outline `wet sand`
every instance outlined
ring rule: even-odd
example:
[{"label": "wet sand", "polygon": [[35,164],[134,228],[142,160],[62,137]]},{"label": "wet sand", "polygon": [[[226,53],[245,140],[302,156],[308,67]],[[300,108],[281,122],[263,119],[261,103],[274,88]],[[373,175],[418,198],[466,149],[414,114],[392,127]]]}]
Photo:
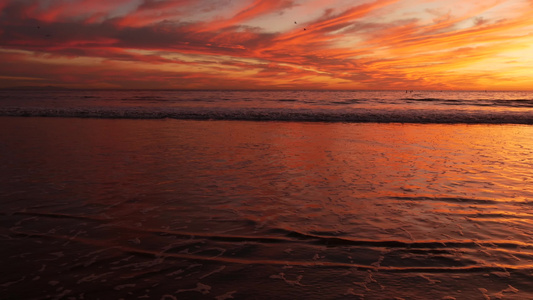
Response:
[{"label": "wet sand", "polygon": [[366,124],[279,122],[91,119],[0,117],[0,149],[0,235],[3,272],[0,276],[0,291],[5,299],[111,299],[262,299],[303,297],[307,299],[486,299],[524,299],[533,298],[533,243],[532,239],[533,199],[533,127],[518,125]]}]

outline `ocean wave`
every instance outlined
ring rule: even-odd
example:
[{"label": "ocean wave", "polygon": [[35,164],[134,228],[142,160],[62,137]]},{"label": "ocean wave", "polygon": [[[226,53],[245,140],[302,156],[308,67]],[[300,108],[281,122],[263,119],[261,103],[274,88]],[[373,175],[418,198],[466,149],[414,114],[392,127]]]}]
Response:
[{"label": "ocean wave", "polygon": [[408,97],[406,98],[400,98],[401,101],[412,102],[425,102],[437,104],[459,106],[467,106],[490,107],[497,107],[520,108],[524,108],[533,107],[533,99],[449,99],[441,98],[423,97],[419,98],[413,97]]},{"label": "ocean wave", "polygon": [[111,107],[95,108],[0,108],[0,116],[39,117],[105,118],[122,119],[164,119],[221,120],[266,121],[330,122],[363,123],[435,123],[452,124],[456,123],[469,124],[533,124],[533,112],[514,112],[450,110],[387,110],[371,109],[337,110],[289,109],[221,109],[217,108],[203,109],[178,109],[167,108],[163,109],[140,107],[117,108]]}]

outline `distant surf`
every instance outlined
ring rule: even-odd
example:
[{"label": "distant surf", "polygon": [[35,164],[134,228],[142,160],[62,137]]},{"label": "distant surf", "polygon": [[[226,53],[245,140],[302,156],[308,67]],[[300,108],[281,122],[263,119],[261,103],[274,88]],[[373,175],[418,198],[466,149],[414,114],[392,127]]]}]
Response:
[{"label": "distant surf", "polygon": [[0,116],[52,117],[99,118],[155,119],[234,120],[259,121],[342,122],[363,123],[367,122],[380,123],[450,123],[479,124],[533,124],[533,92],[432,92],[406,93],[398,91],[147,91],[120,91],[110,90],[102,91],[80,90],[39,91],[3,90],[0,94]]},{"label": "distant surf", "polygon": [[170,110],[110,109],[106,108],[96,109],[68,109],[27,108],[23,109],[4,109],[0,110],[0,116],[46,117],[106,118],[127,119],[163,119],[167,118],[178,119],[211,120],[235,120],[258,121],[290,121],[313,122],[350,122],[361,123],[365,122],[374,123],[450,123],[479,124],[533,124],[533,116],[525,113],[512,113],[443,112],[413,111],[386,111],[372,110],[348,112],[324,111],[268,110],[256,110],[252,111],[246,110],[218,110],[194,111]]}]

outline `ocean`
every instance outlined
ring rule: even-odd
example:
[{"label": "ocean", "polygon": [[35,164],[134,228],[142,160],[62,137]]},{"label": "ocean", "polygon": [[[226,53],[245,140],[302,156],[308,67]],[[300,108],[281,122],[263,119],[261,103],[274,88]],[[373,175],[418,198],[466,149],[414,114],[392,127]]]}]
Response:
[{"label": "ocean", "polygon": [[367,91],[181,91],[1,90],[0,95],[0,222],[0,294],[2,299],[468,299],[533,299],[533,92]]},{"label": "ocean", "polygon": [[481,124],[533,124],[533,92],[403,91],[213,91],[110,90],[0,90],[0,116],[34,116],[149,119],[171,118],[176,119],[276,121],[338,122],[413,123],[458,123]]}]

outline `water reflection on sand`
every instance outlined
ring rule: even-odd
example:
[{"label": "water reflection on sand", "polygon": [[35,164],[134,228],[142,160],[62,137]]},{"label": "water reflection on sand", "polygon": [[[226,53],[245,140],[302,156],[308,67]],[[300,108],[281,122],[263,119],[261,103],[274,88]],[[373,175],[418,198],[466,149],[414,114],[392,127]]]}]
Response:
[{"label": "water reflection on sand", "polygon": [[150,120],[116,120],[49,118],[1,118],[0,172],[1,254],[4,272],[0,275],[0,289],[7,299],[32,298],[195,298],[341,298],[388,299],[396,297],[408,299],[477,299],[490,298],[525,299],[533,297],[531,282],[533,278],[532,205],[533,127],[501,125],[432,125]]}]

